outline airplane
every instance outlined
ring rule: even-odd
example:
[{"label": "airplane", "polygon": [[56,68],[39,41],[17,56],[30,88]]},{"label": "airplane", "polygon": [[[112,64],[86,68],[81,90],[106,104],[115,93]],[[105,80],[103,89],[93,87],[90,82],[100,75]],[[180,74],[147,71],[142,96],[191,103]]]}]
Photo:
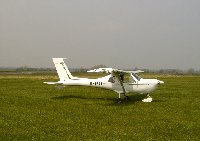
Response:
[{"label": "airplane", "polygon": [[52,58],[59,78],[60,80],[57,82],[43,82],[43,83],[55,85],[60,85],[75,86],[79,85],[80,86],[85,86],[98,87],[115,91],[118,95],[117,102],[120,103],[122,102],[121,96],[123,93],[124,97],[124,101],[128,101],[130,98],[125,94],[131,92],[148,95],[146,96],[148,97],[142,100],[144,102],[151,102],[153,101],[149,94],[154,91],[157,87],[159,85],[164,83],[163,81],[156,79],[144,79],[137,75],[138,73],[145,72],[140,70],[132,71],[126,71],[117,69],[109,68],[103,68],[95,69],[87,71],[88,72],[98,72],[107,73],[109,74],[105,76],[100,78],[94,79],[84,78],[74,77],[70,72],[67,66],[63,60],[67,58]]}]

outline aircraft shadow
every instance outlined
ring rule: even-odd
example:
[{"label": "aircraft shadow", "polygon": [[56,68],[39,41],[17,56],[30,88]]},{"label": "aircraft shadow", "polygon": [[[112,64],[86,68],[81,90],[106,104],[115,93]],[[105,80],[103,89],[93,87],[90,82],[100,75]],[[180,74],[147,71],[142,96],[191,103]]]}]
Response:
[{"label": "aircraft shadow", "polygon": [[108,98],[91,98],[80,96],[78,96],[72,95],[71,94],[69,95],[62,96],[52,97],[52,99],[61,100],[72,99],[76,98],[77,99],[86,99],[91,100],[89,99],[93,100],[97,99],[98,100],[107,100],[111,101],[114,99]]},{"label": "aircraft shadow", "polygon": [[[118,103],[117,98],[101,98],[103,97],[98,98],[86,97],[82,96],[78,96],[70,94],[71,95],[65,95],[53,97],[50,99],[59,100],[75,99],[95,100],[100,100],[107,101],[109,102],[105,105],[108,106],[120,106],[118,105],[127,106],[132,105],[136,103],[137,102],[142,102],[143,99],[146,98],[146,95],[130,95],[129,98],[131,98],[127,101],[123,99],[123,96],[122,98],[122,102],[120,103]],[[161,100],[154,100],[151,102],[164,102]]]},{"label": "aircraft shadow", "polygon": [[129,95],[129,100],[128,101],[124,99],[123,100],[123,95],[122,98],[122,102],[120,103],[118,103],[117,99],[113,99],[113,102],[106,105],[109,106],[125,106],[134,105],[136,102],[140,102],[147,96],[143,95]]}]

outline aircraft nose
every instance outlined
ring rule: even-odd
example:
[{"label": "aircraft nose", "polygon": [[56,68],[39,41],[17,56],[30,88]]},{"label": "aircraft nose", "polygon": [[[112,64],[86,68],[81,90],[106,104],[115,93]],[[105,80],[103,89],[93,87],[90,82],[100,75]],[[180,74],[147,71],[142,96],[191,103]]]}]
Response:
[{"label": "aircraft nose", "polygon": [[164,81],[162,81],[158,80],[158,84],[164,84]]}]

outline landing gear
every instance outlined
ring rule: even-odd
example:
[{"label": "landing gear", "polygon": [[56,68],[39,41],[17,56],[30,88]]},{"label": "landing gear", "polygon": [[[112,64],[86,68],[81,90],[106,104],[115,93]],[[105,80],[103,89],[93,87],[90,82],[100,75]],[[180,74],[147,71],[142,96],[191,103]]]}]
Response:
[{"label": "landing gear", "polygon": [[117,103],[122,103],[123,102],[121,98],[121,94],[124,94],[124,100],[126,102],[127,102],[131,99],[127,96],[126,97],[125,93],[118,93],[119,95],[117,99]]},{"label": "landing gear", "polygon": [[121,93],[118,93],[117,103],[119,104],[122,103],[121,97]]},{"label": "landing gear", "polygon": [[118,104],[122,103],[122,102],[121,98],[117,98],[117,102]]},{"label": "landing gear", "polygon": [[124,99],[126,102],[130,100],[131,99],[127,96],[125,96]]},{"label": "landing gear", "polygon": [[151,98],[149,94],[148,93],[147,98],[146,98],[141,101],[146,102],[152,102],[153,101],[152,96]]}]

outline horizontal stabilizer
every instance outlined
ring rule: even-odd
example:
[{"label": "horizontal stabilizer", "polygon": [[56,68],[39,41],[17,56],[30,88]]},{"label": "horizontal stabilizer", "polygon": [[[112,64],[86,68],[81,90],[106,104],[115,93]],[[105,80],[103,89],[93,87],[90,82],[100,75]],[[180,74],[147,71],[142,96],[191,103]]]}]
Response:
[{"label": "horizontal stabilizer", "polygon": [[43,83],[52,85],[59,84],[64,84],[60,82],[43,82]]}]

